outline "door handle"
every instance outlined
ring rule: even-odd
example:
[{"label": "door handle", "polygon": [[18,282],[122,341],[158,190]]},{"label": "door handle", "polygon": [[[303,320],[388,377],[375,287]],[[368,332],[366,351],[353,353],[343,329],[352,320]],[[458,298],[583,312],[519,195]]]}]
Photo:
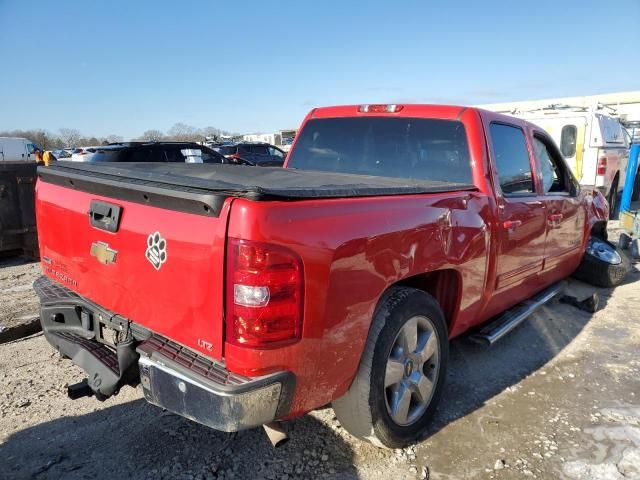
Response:
[{"label": "door handle", "polygon": [[503,228],[507,229],[508,230],[513,230],[518,227],[521,226],[522,222],[521,220],[508,220],[503,223]]},{"label": "door handle", "polygon": [[118,231],[120,219],[122,211],[122,207],[104,202],[92,200],[90,205],[90,209],[88,213],[90,220],[90,224],[95,227],[110,232],[115,233]]}]

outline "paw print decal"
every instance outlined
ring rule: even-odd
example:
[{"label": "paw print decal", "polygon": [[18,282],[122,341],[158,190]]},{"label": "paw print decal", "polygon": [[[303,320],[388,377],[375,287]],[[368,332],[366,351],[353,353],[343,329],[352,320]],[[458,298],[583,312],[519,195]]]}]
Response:
[{"label": "paw print decal", "polygon": [[166,241],[158,231],[149,235],[147,241],[146,257],[156,270],[160,270],[161,266],[164,264],[167,258],[167,246]]}]

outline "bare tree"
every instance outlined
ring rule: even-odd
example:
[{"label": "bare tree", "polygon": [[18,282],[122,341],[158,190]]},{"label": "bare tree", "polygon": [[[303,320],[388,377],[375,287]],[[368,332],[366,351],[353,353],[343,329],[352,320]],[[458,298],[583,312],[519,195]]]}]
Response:
[{"label": "bare tree", "polygon": [[154,142],[162,140],[164,136],[163,132],[162,132],[158,130],[152,130],[146,130],[140,138],[144,141]]},{"label": "bare tree", "polygon": [[219,129],[214,127],[208,126],[209,127],[204,127],[201,131],[202,136],[216,139],[220,137],[222,133],[223,132]]},{"label": "bare tree", "polygon": [[82,138],[82,134],[76,129],[65,128],[61,128],[59,131],[59,136],[62,141],[66,147],[73,147],[77,146]]},{"label": "bare tree", "polygon": [[103,139],[107,142],[105,143],[122,143],[124,139],[123,138],[122,136],[112,134],[107,136]]},{"label": "bare tree", "polygon": [[194,141],[201,140],[202,136],[199,132],[197,128],[183,123],[175,123],[168,132],[168,136],[173,140],[180,141]]},{"label": "bare tree", "polygon": [[102,144],[104,142],[102,142],[97,138],[94,136],[92,137],[83,137],[79,139],[79,144],[83,145],[84,146],[98,146]]}]

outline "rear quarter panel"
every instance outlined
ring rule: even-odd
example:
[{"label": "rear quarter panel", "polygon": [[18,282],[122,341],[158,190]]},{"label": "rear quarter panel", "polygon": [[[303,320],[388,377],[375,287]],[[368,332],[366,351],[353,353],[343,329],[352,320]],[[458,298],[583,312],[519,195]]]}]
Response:
[{"label": "rear quarter panel", "polygon": [[359,363],[376,305],[383,292],[398,281],[430,271],[452,269],[458,274],[464,294],[457,297],[459,309],[450,322],[450,334],[454,335],[472,322],[483,302],[490,236],[488,225],[491,216],[488,198],[483,193],[459,193],[283,202],[253,202],[243,199],[234,200],[228,231],[229,236],[284,245],[297,252],[303,260],[305,279],[304,321],[302,339],[293,345],[271,350],[256,350],[225,344],[225,358],[229,370],[253,375],[284,369],[295,372],[297,385],[291,412],[292,416],[328,402],[342,394],[348,387]]}]

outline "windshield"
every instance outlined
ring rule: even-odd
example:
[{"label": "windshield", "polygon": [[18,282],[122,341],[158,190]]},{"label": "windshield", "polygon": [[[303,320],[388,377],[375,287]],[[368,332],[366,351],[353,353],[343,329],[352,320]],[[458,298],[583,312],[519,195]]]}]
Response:
[{"label": "windshield", "polygon": [[335,118],[310,120],[304,127],[290,156],[288,167],[309,170],[391,177],[431,180],[473,184],[468,144],[464,127],[461,122],[437,119],[395,118],[373,117],[360,118]]}]

